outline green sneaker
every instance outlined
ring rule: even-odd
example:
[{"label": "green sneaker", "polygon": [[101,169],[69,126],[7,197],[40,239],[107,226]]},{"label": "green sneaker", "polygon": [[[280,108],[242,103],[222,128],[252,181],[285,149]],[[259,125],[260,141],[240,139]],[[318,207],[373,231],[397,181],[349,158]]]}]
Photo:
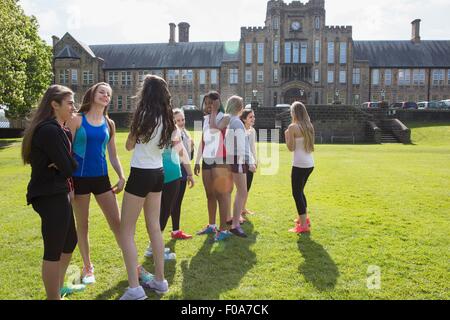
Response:
[{"label": "green sneaker", "polygon": [[69,286],[67,285],[60,289],[60,294],[62,298],[63,298],[74,293],[82,291],[86,288],[86,286],[82,284],[74,284]]}]

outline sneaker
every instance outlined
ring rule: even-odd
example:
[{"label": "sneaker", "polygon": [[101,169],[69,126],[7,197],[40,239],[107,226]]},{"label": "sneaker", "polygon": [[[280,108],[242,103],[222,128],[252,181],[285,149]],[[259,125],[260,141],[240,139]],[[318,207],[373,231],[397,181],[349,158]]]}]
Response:
[{"label": "sneaker", "polygon": [[[151,246],[149,246],[146,250],[146,252],[144,254],[145,257],[151,257],[153,256],[153,252]],[[170,248],[165,248],[164,251],[164,253],[170,253]]]},{"label": "sneaker", "polygon": [[82,275],[82,283],[86,285],[92,284],[96,282],[94,274],[94,267],[92,264],[91,266],[87,268],[85,267],[83,268]]},{"label": "sneaker", "polygon": [[293,228],[289,230],[289,232],[301,234],[299,233],[310,233],[310,229],[311,230],[309,226],[305,226],[305,227],[298,224],[295,224],[297,225]]},{"label": "sneaker", "polygon": [[[245,223],[247,220],[241,216],[239,220],[239,221],[241,225]],[[232,219],[228,221],[227,220],[227,225],[231,225],[230,226],[233,224],[233,220]]]},{"label": "sneaker", "polygon": [[245,209],[244,209],[241,214],[244,215],[254,215],[255,213],[249,210]]},{"label": "sneaker", "polygon": [[[308,216],[306,221],[309,227],[311,227],[311,224],[310,219]],[[299,218],[298,218],[293,221],[295,222],[293,223],[300,224],[300,222]]]},{"label": "sneaker", "polygon": [[170,253],[164,253],[164,260],[168,261],[172,260],[176,260],[176,254],[174,253],[168,252]]},{"label": "sneaker", "polygon": [[60,294],[62,298],[63,298],[68,295],[70,295],[77,292],[83,291],[86,287],[85,285],[81,284],[78,284],[74,285],[69,285],[71,286],[66,285],[62,288],[60,290]]},{"label": "sneaker", "polygon": [[230,232],[237,236],[242,238],[246,238],[247,236],[243,230],[239,225],[237,228],[231,229],[230,228]]},{"label": "sneaker", "polygon": [[192,237],[192,235],[189,235],[180,230],[179,231],[171,232],[171,238],[173,239],[177,239],[182,240],[191,239]]},{"label": "sneaker", "polygon": [[169,290],[168,284],[167,280],[159,281],[158,281],[154,279],[150,281],[149,281],[144,284],[144,287],[150,289],[154,291],[158,294],[161,295],[167,293]]},{"label": "sneaker", "polygon": [[140,286],[136,288],[128,288],[127,290],[122,296],[119,300],[143,300],[147,299],[147,297],[143,288],[141,287],[143,286]]},{"label": "sneaker", "polygon": [[217,232],[214,240],[217,242],[218,241],[223,241],[232,236],[232,232],[231,234],[229,231],[220,231],[222,232]]},{"label": "sneaker", "polygon": [[154,275],[150,273],[146,270],[145,270],[143,266],[138,266],[138,272],[139,280],[142,284],[143,283],[150,281],[154,279]]},{"label": "sneaker", "polygon": [[216,233],[217,229],[216,229],[215,225],[207,225],[205,228],[198,232],[197,231],[197,235],[212,234]]}]

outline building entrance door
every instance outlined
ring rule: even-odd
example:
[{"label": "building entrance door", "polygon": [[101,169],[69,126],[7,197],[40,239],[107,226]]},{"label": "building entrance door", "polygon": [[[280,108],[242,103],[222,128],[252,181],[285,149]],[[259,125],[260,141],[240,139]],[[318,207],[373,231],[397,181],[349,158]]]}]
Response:
[{"label": "building entrance door", "polygon": [[293,88],[286,91],[286,93],[284,95],[284,103],[287,104],[291,104],[297,101],[301,102],[305,104],[306,104],[307,100],[307,93],[304,89],[298,88]]}]

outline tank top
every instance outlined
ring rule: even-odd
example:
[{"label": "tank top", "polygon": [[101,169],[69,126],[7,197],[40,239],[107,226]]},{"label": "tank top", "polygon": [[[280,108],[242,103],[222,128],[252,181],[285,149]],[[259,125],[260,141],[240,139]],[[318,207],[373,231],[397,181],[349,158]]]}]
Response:
[{"label": "tank top", "polygon": [[77,177],[100,177],[107,176],[108,172],[106,158],[106,148],[110,138],[108,123],[105,117],[103,115],[103,121],[101,125],[95,126],[90,124],[84,114],[82,114],[82,122],[80,127],[76,132],[73,144],[73,154],[75,159],[78,163],[78,167],[72,176]]},{"label": "tank top", "polygon": [[[216,159],[218,158],[225,159],[226,155],[225,138],[227,127],[220,131],[216,130],[210,129],[209,123],[210,115],[204,117],[203,129],[202,142],[202,154],[203,158],[210,159]],[[219,112],[216,117],[216,123],[220,122],[224,118],[224,113]]]},{"label": "tank top", "polygon": [[164,184],[166,184],[179,179],[183,176],[182,175],[179,155],[177,153],[174,149],[170,148],[165,148],[162,154],[163,161],[164,175]]},{"label": "tank top", "polygon": [[313,154],[305,151],[304,141],[304,137],[300,137],[295,139],[295,149],[294,154],[293,165],[294,167],[303,168],[310,168],[314,167],[314,161]]},{"label": "tank top", "polygon": [[163,125],[161,121],[157,128],[154,130],[153,135],[150,140],[146,143],[137,143],[134,150],[131,161],[131,167],[141,169],[159,169],[163,167],[162,154],[163,150],[159,146],[160,141],[163,129]]}]

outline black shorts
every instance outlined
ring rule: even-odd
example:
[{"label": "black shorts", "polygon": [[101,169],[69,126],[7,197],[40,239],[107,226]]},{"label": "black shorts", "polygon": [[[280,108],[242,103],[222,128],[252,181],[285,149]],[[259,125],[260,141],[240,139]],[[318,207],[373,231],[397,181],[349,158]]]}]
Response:
[{"label": "black shorts", "polygon": [[164,182],[164,172],[163,168],[155,169],[141,169],[132,167],[130,173],[125,189],[125,191],[131,194],[139,197],[144,198],[150,193],[157,193],[162,191]]},{"label": "black shorts", "polygon": [[111,184],[108,176],[104,176],[102,177],[73,177],[74,186],[74,190],[76,195],[86,195],[92,193],[95,195],[99,195],[108,192],[112,190]]},{"label": "black shorts", "polygon": [[248,174],[246,173],[249,172],[249,165],[246,163],[238,163],[238,157],[236,156],[232,157],[229,157],[227,160],[228,165],[229,164],[231,172],[234,173]]},{"label": "black shorts", "polygon": [[204,158],[202,162],[202,170],[210,170],[219,166],[227,165],[226,164],[226,159],[218,158]]}]

